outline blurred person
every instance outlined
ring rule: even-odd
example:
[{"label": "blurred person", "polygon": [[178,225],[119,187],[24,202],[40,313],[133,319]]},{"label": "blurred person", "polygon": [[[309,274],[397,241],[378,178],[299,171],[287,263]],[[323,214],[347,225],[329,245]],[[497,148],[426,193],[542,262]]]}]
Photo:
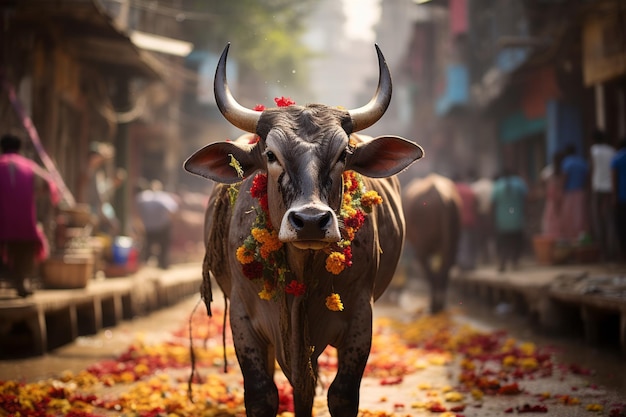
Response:
[{"label": "blurred person", "polygon": [[477,200],[473,190],[467,181],[456,177],[454,183],[457,191],[461,199],[461,229],[457,257],[457,264],[461,270],[473,270],[476,266],[476,259],[477,247],[476,243],[477,227]]},{"label": "blurred person", "polygon": [[582,156],[578,155],[574,145],[568,145],[565,149],[561,168],[564,179],[563,188],[562,219],[562,231],[564,239],[573,242],[580,240],[584,235],[588,233],[588,222],[587,197],[586,188],[588,183],[589,173],[589,167],[587,162]]},{"label": "blurred person", "polygon": [[561,164],[564,156],[563,152],[556,152],[553,156],[551,163],[542,170],[541,177],[545,192],[545,202],[542,217],[542,221],[541,225],[542,235],[551,237],[558,241],[563,238],[562,215],[564,179],[561,169]]},{"label": "blurred person", "polygon": [[33,294],[32,285],[26,285],[27,280],[37,264],[48,257],[49,253],[47,238],[37,223],[36,203],[39,198],[46,198],[54,205],[58,205],[59,199],[56,187],[45,170],[31,160],[20,155],[22,144],[21,138],[12,134],[4,134],[0,140],[0,261],[7,270],[20,297],[26,297]]},{"label": "blurred person", "polygon": [[598,130],[593,132],[592,137],[594,142],[590,148],[591,190],[591,221],[593,236],[598,243],[603,257],[607,260],[614,258],[617,251],[616,244],[614,211],[612,201],[612,183],[611,162],[616,152],[615,148],[608,143],[608,139],[604,131]]},{"label": "blurred person", "polygon": [[497,250],[499,266],[499,271],[504,272],[509,262],[513,268],[517,268],[524,247],[524,231],[526,220],[526,209],[528,188],[523,179],[506,168],[501,175],[497,178],[494,184],[491,199],[493,207]]},{"label": "blurred person", "polygon": [[152,249],[156,246],[158,249],[158,264],[160,268],[165,269],[169,268],[169,259],[172,236],[172,227],[174,223],[174,218],[178,212],[179,208],[179,203],[170,193],[163,191],[162,183],[157,180],[153,180],[150,184],[150,188],[139,193],[136,198],[137,209],[144,226],[145,234],[145,239],[142,251],[142,258],[143,262],[148,262],[152,254]]},{"label": "blurred person", "polygon": [[617,237],[619,242],[620,256],[621,261],[626,261],[626,138],[623,138],[620,142],[616,153],[611,162],[612,180],[612,198],[615,212],[614,216],[616,225]]},{"label": "blurred person", "polygon": [[476,197],[477,203],[477,223],[476,232],[477,258],[487,265],[491,260],[491,248],[493,237],[493,223],[491,211],[491,196],[493,188],[493,180],[488,177],[482,177],[471,183],[471,187]]},{"label": "blurred person", "polygon": [[80,201],[89,205],[94,220],[94,224],[96,231],[110,235],[117,235],[120,231],[120,227],[115,210],[111,202],[116,191],[126,178],[126,172],[122,169],[117,169],[114,174],[110,174],[112,166],[110,165],[113,160],[115,153],[113,146],[107,143],[93,142],[90,146],[86,171],[82,177],[82,182],[80,186]]}]

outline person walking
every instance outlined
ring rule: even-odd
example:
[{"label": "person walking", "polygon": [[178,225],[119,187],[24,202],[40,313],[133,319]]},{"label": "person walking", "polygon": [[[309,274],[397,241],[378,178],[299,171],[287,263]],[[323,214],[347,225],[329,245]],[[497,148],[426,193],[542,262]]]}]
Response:
[{"label": "person walking", "polygon": [[490,178],[485,176],[471,183],[471,187],[476,197],[477,203],[477,223],[476,232],[477,254],[477,260],[481,261],[484,265],[491,262],[493,235],[492,204],[491,197],[494,181]]},{"label": "person walking", "polygon": [[456,178],[454,184],[458,193],[461,198],[461,230],[457,255],[457,264],[462,271],[467,271],[475,269],[476,265],[477,243],[476,244],[477,222],[477,202],[476,197],[469,183],[462,179]]},{"label": "person walking", "polygon": [[47,239],[42,229],[37,222],[37,203],[40,198],[47,198],[54,207],[59,203],[59,196],[55,185],[45,170],[31,160],[19,154],[22,146],[22,141],[18,136],[11,134],[4,134],[0,140],[0,262],[8,272],[19,297],[26,297],[33,294],[32,286],[28,280],[36,265],[48,257],[49,251]]},{"label": "person walking", "polygon": [[561,171],[561,164],[564,156],[562,152],[556,152],[553,156],[552,163],[542,170],[541,177],[545,190],[545,202],[542,217],[542,223],[541,228],[543,236],[551,237],[556,241],[561,240],[563,235],[562,216],[564,178]]},{"label": "person walking", "polygon": [[496,241],[499,265],[499,271],[503,272],[509,264],[516,269],[523,250],[524,240],[524,232],[526,217],[526,205],[528,189],[523,179],[507,168],[495,181],[491,198],[493,206],[496,236]]},{"label": "person walking", "polygon": [[563,237],[571,243],[579,241],[589,230],[588,225],[587,194],[586,189],[589,177],[589,167],[587,161],[581,156],[577,154],[575,145],[568,145],[565,149],[565,156],[562,162],[561,169],[564,176],[562,216]]},{"label": "person walking", "polygon": [[626,138],[623,138],[620,142],[616,153],[611,162],[612,180],[612,198],[615,212],[614,213],[618,240],[619,244],[620,258],[622,262],[626,260]]},{"label": "person walking", "polygon": [[111,174],[115,151],[111,144],[103,142],[92,142],[90,146],[87,161],[86,171],[82,174],[78,200],[89,205],[94,224],[95,232],[115,236],[120,232],[120,225],[112,202],[114,194],[126,178],[126,171],[118,167],[115,173]]},{"label": "person walking", "polygon": [[145,232],[145,240],[142,252],[142,261],[147,262],[152,254],[152,250],[154,246],[158,246],[158,264],[160,268],[165,269],[169,268],[169,258],[171,243],[173,220],[179,209],[179,205],[175,198],[169,193],[163,191],[161,181],[155,180],[151,182],[150,189],[142,191],[137,195],[136,202],[139,215],[143,223]]},{"label": "person walking", "polygon": [[590,149],[591,189],[591,221],[593,238],[598,242],[602,255],[605,260],[609,260],[614,259],[617,251],[616,245],[615,226],[615,221],[613,213],[612,196],[612,183],[611,162],[616,152],[615,148],[608,143],[608,139],[605,133],[600,130],[596,130],[592,135],[594,142]]}]

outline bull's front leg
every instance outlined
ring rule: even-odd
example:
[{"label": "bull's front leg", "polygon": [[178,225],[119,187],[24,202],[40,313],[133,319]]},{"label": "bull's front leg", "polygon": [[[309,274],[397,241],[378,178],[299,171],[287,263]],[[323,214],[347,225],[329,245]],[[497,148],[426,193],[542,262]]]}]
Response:
[{"label": "bull's front leg", "polygon": [[278,391],[273,379],[274,373],[274,358],[270,361],[269,354],[274,351],[268,345],[254,330],[249,316],[241,304],[232,301],[231,306],[230,319],[235,349],[244,380],[244,400],[247,417],[276,417],[278,410],[279,399]]},{"label": "bull's front leg", "polygon": [[[330,414],[334,417],[357,417],[360,397],[359,393],[361,381],[371,349],[372,333],[372,310],[369,298],[361,301],[359,307],[361,311],[355,313],[347,328],[345,336],[337,347],[338,361],[338,372],[328,391],[328,403]],[[335,314],[342,314],[346,312],[339,312]]]}]

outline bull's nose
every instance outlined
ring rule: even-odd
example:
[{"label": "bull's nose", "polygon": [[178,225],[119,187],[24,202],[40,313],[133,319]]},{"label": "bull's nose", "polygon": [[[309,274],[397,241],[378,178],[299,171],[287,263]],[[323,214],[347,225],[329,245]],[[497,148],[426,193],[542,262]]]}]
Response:
[{"label": "bull's nose", "polygon": [[293,229],[301,239],[322,239],[326,236],[326,232],[332,224],[332,213],[329,211],[306,210],[308,211],[294,211],[289,214],[288,219],[290,224]]}]

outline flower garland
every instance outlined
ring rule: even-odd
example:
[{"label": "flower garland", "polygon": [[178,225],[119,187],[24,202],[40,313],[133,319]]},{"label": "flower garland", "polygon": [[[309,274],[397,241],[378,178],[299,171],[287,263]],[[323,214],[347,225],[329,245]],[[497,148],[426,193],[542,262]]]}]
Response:
[{"label": "flower garland", "polygon": [[[278,234],[271,223],[268,210],[267,189],[267,174],[256,174],[250,191],[251,196],[259,201],[259,207],[255,207],[257,215],[250,234],[236,251],[236,257],[242,265],[242,270],[247,279],[261,281],[263,286],[258,295],[261,299],[268,300],[274,299],[278,294],[277,288],[283,288],[285,293],[300,296],[304,295],[307,289],[306,284],[295,280],[286,283],[286,276],[288,272],[286,254],[282,243],[278,238]],[[343,176],[343,200],[339,215],[341,227],[342,239],[326,249],[327,255],[325,266],[327,271],[335,275],[339,274],[347,267],[352,266],[352,257],[351,244],[357,232],[364,223],[373,206],[382,203],[382,199],[376,191],[367,191],[359,174],[353,171],[344,171]],[[333,292],[326,299],[326,307],[332,311],[342,311],[344,307],[339,294]]]}]

